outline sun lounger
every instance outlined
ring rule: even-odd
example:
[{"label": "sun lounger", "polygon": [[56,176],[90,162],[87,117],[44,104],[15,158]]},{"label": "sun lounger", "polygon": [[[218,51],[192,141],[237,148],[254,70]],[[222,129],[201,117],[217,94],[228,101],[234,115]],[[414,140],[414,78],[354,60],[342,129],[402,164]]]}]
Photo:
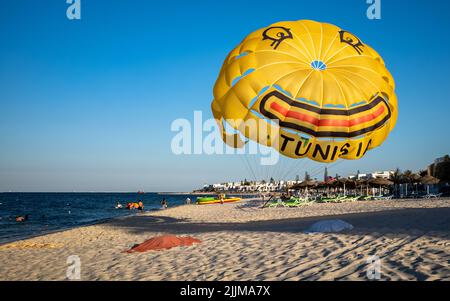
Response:
[{"label": "sun lounger", "polygon": [[393,199],[393,195],[388,195],[390,196],[375,196],[374,199],[377,200],[391,200]]},{"label": "sun lounger", "polygon": [[280,206],[285,207],[285,203],[280,199],[276,200],[272,203],[266,206],[269,208],[275,208]]},{"label": "sun lounger", "polygon": [[357,201],[359,197],[355,197],[339,196],[340,197],[330,198],[324,198],[320,200],[320,202],[327,203],[338,203],[349,202],[353,202]]},{"label": "sun lounger", "polygon": [[358,196],[357,199],[361,201],[369,201],[374,199],[374,197],[372,196]]},{"label": "sun lounger", "polygon": [[296,198],[291,198],[290,200],[284,201],[280,199],[279,199],[272,203],[267,206],[267,207],[271,208],[282,207],[299,207],[312,204],[315,201],[310,201],[306,199]]},{"label": "sun lounger", "polygon": [[346,198],[343,196],[338,196],[340,197],[330,198],[321,198],[319,202],[326,203],[337,203]]},{"label": "sun lounger", "polygon": [[442,193],[438,193],[440,194],[428,194],[424,196],[422,197],[426,199],[436,198],[440,198],[442,195]]},{"label": "sun lounger", "polygon": [[309,205],[313,203],[314,203],[314,201],[310,201],[305,199],[299,199],[301,200],[297,200],[286,202],[285,203],[286,207],[300,207]]}]

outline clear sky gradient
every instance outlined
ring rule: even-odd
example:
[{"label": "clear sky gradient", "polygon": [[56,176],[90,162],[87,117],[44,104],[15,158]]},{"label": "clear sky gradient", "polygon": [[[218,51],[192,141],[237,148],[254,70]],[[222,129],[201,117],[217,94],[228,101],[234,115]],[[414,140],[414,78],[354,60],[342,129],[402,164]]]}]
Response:
[{"label": "clear sky gradient", "polygon": [[[306,19],[332,23],[352,32],[379,52],[396,80],[400,111],[397,126],[383,145],[358,161],[343,161],[336,165],[329,165],[329,173],[346,175],[356,172],[398,168],[416,170],[424,168],[435,159],[450,152],[449,126],[450,122],[449,72],[450,20],[450,1],[382,1],[382,19],[373,21],[366,19],[366,0],[266,1],[188,1],[82,0],[82,20],[69,21],[66,17],[66,0],[12,0],[0,2],[0,191],[138,191],[180,191],[193,189],[206,183],[255,177],[241,158],[230,156],[174,156],[169,145],[174,134],[170,130],[170,123],[177,118],[193,119],[193,110],[202,110],[205,118],[211,118],[212,88],[225,56],[250,32],[278,21]],[[320,178],[325,166],[305,161],[297,166],[290,160],[278,169],[295,168],[288,176],[303,175],[306,169]],[[273,170],[273,175],[283,175],[281,171]],[[268,175],[260,170],[255,176]]]}]

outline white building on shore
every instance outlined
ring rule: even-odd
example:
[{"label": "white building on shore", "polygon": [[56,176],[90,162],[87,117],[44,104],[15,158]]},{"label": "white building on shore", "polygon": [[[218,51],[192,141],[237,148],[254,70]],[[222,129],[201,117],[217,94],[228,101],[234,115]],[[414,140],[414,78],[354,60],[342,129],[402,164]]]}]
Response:
[{"label": "white building on shore", "polygon": [[367,180],[377,178],[389,179],[394,172],[395,171],[375,171],[377,172],[367,173],[357,173],[359,174],[349,176],[348,178],[352,180]]},{"label": "white building on shore", "polygon": [[[286,188],[301,182],[302,181],[290,180],[286,181],[280,180],[282,181],[253,181],[231,182],[220,183],[205,185],[202,190],[205,191],[229,192],[240,193],[247,193],[270,192],[285,191]],[[367,180],[375,178],[380,178],[389,179],[394,172],[392,171],[378,171],[370,173],[358,173],[358,174],[349,176],[348,178],[354,180]]]},{"label": "white building on shore", "polygon": [[206,191],[217,191],[226,192],[230,191],[239,193],[240,192],[244,193],[251,192],[273,192],[280,191],[285,189],[287,185],[290,186],[294,184],[301,182],[299,181],[274,181],[270,182],[262,181],[256,181],[246,182],[235,182],[219,183],[208,185],[204,185],[203,190]]}]

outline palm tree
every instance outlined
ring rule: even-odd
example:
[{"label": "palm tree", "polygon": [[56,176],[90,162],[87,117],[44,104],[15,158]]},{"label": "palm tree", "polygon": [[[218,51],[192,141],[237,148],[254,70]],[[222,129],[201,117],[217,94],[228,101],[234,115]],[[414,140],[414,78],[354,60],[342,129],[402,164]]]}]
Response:
[{"label": "palm tree", "polygon": [[394,184],[394,194],[397,195],[398,195],[398,185],[402,182],[403,176],[402,178],[402,174],[399,168],[398,168],[393,172],[395,173],[391,174],[390,179]]}]

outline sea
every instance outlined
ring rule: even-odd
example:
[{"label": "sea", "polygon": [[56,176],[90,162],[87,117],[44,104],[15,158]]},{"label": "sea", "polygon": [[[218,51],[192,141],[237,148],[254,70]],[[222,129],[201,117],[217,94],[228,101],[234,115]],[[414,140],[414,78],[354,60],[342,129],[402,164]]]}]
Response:
[{"label": "sea", "polygon": [[[0,244],[85,225],[93,224],[117,217],[137,214],[136,210],[118,209],[114,208],[119,201],[125,208],[126,202],[136,202],[140,200],[144,203],[144,211],[160,210],[162,198],[166,199],[169,207],[178,206],[184,204],[186,198],[190,198],[194,204],[197,196],[187,194],[133,193],[0,193]],[[15,217],[29,215],[28,221],[17,223]]]}]

